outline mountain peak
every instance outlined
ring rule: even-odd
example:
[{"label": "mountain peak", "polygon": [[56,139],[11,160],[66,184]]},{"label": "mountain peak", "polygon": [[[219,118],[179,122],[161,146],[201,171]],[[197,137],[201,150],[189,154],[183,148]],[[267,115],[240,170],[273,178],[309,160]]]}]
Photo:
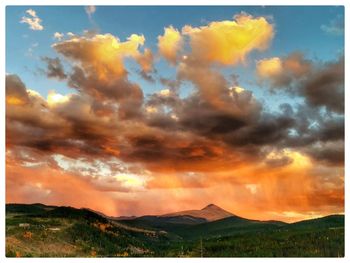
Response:
[{"label": "mountain peak", "polygon": [[219,209],[223,210],[223,209],[216,205],[211,203],[212,204],[210,204],[200,210],[214,209]]},{"label": "mountain peak", "polygon": [[232,216],[234,216],[235,215],[221,208],[214,204],[210,204],[208,205],[202,209],[198,210],[189,210],[172,213],[163,215],[160,217],[164,217],[185,216],[190,216],[204,219],[208,221],[213,221],[221,219]]}]

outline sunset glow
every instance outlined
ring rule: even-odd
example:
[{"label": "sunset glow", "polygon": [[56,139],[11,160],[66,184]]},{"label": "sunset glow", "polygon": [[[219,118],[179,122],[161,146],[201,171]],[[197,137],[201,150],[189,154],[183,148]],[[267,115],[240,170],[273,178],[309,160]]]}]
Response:
[{"label": "sunset glow", "polygon": [[[183,7],[185,15],[174,17],[172,9],[167,7],[146,7],[142,10],[131,7],[126,11],[117,7],[96,7],[89,13],[82,7],[37,7],[29,8],[14,6],[7,9],[6,108],[6,203],[39,203],[89,208],[111,216],[121,216],[162,214],[184,210],[199,209],[213,203],[236,215],[247,218],[290,222],[344,212],[344,35],[333,35],[321,29],[336,17],[343,16],[344,9],[292,9],[285,17],[279,7],[227,7],[223,8]],[[64,24],[54,20],[64,15]],[[301,23],[310,23],[309,27],[302,28]],[[290,23],[291,16],[296,22]]]}]

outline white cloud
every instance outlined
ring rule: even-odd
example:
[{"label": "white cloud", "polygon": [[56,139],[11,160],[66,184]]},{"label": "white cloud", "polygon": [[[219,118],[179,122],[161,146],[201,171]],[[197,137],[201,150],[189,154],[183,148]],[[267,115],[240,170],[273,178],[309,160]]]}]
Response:
[{"label": "white cloud", "polygon": [[321,30],[330,35],[339,36],[343,35],[344,33],[344,17],[340,15],[337,16],[337,17],[329,22],[330,23],[326,25],[324,24],[320,26]]},{"label": "white cloud", "polygon": [[64,34],[59,32],[55,32],[53,37],[58,40],[60,41],[60,39],[61,41],[64,36]]},{"label": "white cloud", "polygon": [[41,24],[42,20],[37,16],[36,11],[32,10],[34,9],[29,9],[25,12],[30,16],[23,16],[20,22],[20,23],[24,23],[28,24],[30,29],[33,30],[38,30],[40,31],[44,29],[44,28]]},{"label": "white cloud", "polygon": [[26,13],[33,17],[37,17],[36,13],[37,12],[31,9],[28,10],[26,10]]},{"label": "white cloud", "polygon": [[90,19],[93,13],[94,14],[96,10],[96,7],[94,6],[86,6],[85,9],[86,12],[89,17]]}]

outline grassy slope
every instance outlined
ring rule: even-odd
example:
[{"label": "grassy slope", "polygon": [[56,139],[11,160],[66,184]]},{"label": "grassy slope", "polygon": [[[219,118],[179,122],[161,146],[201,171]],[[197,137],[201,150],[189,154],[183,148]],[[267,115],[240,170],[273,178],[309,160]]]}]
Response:
[{"label": "grassy slope", "polygon": [[285,225],[285,223],[276,221],[277,222],[267,221],[261,221],[251,220],[235,216],[211,222],[196,225],[186,229],[178,233],[185,238],[196,238],[201,236],[204,237],[214,237],[229,236],[240,233],[250,232],[265,231],[277,228],[281,226]]},{"label": "grassy slope", "polygon": [[[50,210],[45,210],[41,213],[32,213],[24,209],[20,211],[16,207],[15,211],[9,206],[7,206],[6,221],[6,256],[48,256],[52,257],[81,256],[120,256],[124,255],[141,256],[153,256],[155,253],[160,254],[158,250],[169,243],[166,235],[151,231],[140,229],[124,228],[121,224],[110,222],[101,216],[84,209],[76,209],[68,207],[61,207]],[[27,228],[19,227],[19,223],[29,223],[31,227]],[[50,230],[50,228],[59,228],[58,231]],[[30,236],[26,235],[30,231]]]},{"label": "grassy slope", "polygon": [[172,218],[157,217],[151,216],[146,216],[130,220],[120,221],[125,224],[144,228],[162,230],[175,234],[185,239],[197,239],[200,237],[209,237],[231,235],[244,232],[264,230],[272,229],[287,224],[279,221],[263,221],[251,220],[235,216],[230,217],[211,222],[204,222],[196,224],[188,224],[179,220],[171,220]]},{"label": "grassy slope", "polygon": [[[212,238],[204,239],[204,256],[231,256],[250,257],[254,256],[281,257],[344,257],[344,215],[334,215],[322,218],[289,224],[267,231],[247,232],[221,238]],[[193,252],[198,254],[198,249]]]},{"label": "grassy slope", "polygon": [[[265,222],[250,220],[238,217],[232,217],[208,223],[203,223],[195,225],[183,224],[181,220],[157,220],[153,217],[145,217],[133,220],[119,221],[111,221],[87,209],[76,209],[69,207],[51,207],[35,204],[32,208],[27,205],[6,205],[6,252],[7,256],[41,256],[58,257],[69,256],[73,257],[106,256],[190,256],[199,257],[202,252],[205,257],[215,256],[219,257],[264,256],[344,256],[344,215],[335,215],[291,224],[269,221]],[[31,223],[28,229],[18,227],[18,223]],[[25,232],[31,232],[31,237],[25,236]],[[59,231],[53,231],[49,228],[59,228]]]}]

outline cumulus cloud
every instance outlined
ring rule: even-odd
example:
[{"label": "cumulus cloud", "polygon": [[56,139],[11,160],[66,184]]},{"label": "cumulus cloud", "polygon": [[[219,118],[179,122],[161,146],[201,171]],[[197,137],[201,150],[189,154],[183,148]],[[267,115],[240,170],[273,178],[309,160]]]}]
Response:
[{"label": "cumulus cloud", "polygon": [[126,74],[126,71],[123,64],[123,59],[126,57],[131,57],[135,58],[140,56],[139,47],[143,45],[146,39],[141,35],[132,34],[125,42],[121,42],[118,38],[110,34],[101,35],[100,33],[96,35],[92,35],[76,36],[69,40],[57,43],[52,46],[59,53],[70,59],[80,62],[83,69],[87,71],[92,70],[96,71],[97,76],[102,79],[106,79],[110,76],[116,75],[117,77],[121,77]]},{"label": "cumulus cloud", "polygon": [[179,51],[181,51],[183,43],[183,40],[181,34],[178,30],[171,26],[170,27],[164,28],[164,33],[162,36],[158,36],[158,43],[159,53],[172,64],[175,64],[177,60]]},{"label": "cumulus cloud", "polygon": [[217,21],[209,23],[209,25],[195,28],[188,25],[182,28],[182,33],[190,37],[190,44],[192,51],[191,56],[201,63],[217,63],[225,65],[233,65],[245,61],[246,56],[253,50],[265,50],[269,45],[274,35],[274,26],[263,17],[259,17],[255,18],[250,15],[243,13],[235,16],[233,21]]},{"label": "cumulus cloud", "polygon": [[143,72],[149,72],[152,68],[152,53],[147,48],[143,54],[139,50],[140,46],[144,45],[145,39],[143,35],[132,34],[125,42],[121,42],[118,38],[110,34],[100,35],[101,34],[93,35],[76,36],[69,40],[57,43],[53,45],[54,49],[68,59],[79,63],[74,66],[73,72],[69,76],[69,85],[81,92],[89,94],[99,100],[114,100],[120,103],[120,115],[126,118],[137,115],[143,99],[143,93],[138,84],[130,82],[127,77],[128,73],[124,65],[124,59],[128,57],[132,58],[139,63]]},{"label": "cumulus cloud", "polygon": [[140,76],[146,80],[150,82],[155,82],[155,79],[153,78],[151,73],[154,73],[155,71],[153,63],[154,61],[154,57],[152,52],[150,49],[146,48],[142,54],[140,54],[135,58],[138,64],[140,65],[141,69],[139,72]]},{"label": "cumulus cloud", "polygon": [[59,32],[55,32],[53,36],[55,40],[56,39],[59,41],[63,39],[64,35],[64,34]]},{"label": "cumulus cloud", "polygon": [[16,75],[6,75],[6,103],[12,105],[18,105],[25,104],[29,102],[29,98],[25,85],[20,78]]},{"label": "cumulus cloud", "polygon": [[277,57],[261,60],[257,62],[257,73],[261,81],[262,80],[267,80],[271,89],[275,89],[286,90],[292,93],[300,96],[306,99],[307,103],[315,107],[320,107],[324,106],[327,110],[342,113],[344,112],[344,58],[343,56],[333,62],[321,63],[317,64],[305,59],[301,53],[294,53],[284,58],[279,58]]},{"label": "cumulus cloud", "polygon": [[40,31],[44,29],[44,28],[41,23],[42,23],[42,20],[37,16],[36,11],[35,11],[32,9],[28,9],[27,11],[26,9],[26,14],[30,16],[23,16],[20,21],[20,23],[24,23],[29,25],[29,27],[31,30]]},{"label": "cumulus cloud", "polygon": [[312,66],[310,62],[305,59],[301,53],[293,53],[284,58],[275,57],[261,60],[257,62],[256,67],[258,76],[262,79],[266,79],[269,80],[272,88],[285,87],[291,85],[293,81],[298,80],[307,76],[312,70]]},{"label": "cumulus cloud", "polygon": [[344,113],[344,87],[345,89],[344,82],[345,73],[344,70],[344,58],[342,57],[337,61],[333,62],[324,64],[322,67],[314,71],[312,75],[304,82],[300,88],[300,92],[306,99],[308,103],[314,106],[325,106],[327,110],[333,111],[339,113]]},{"label": "cumulus cloud", "polygon": [[66,79],[67,77],[67,76],[64,71],[64,69],[61,62],[59,58],[56,58],[42,57],[42,60],[46,63],[47,67],[47,70],[45,71],[46,75],[50,78],[56,78],[60,80]]},{"label": "cumulus cloud", "polygon": [[319,162],[322,162],[328,165],[340,166],[344,165],[345,153],[344,144],[342,140],[334,142],[328,142],[316,144],[306,150],[307,153],[314,159]]}]

